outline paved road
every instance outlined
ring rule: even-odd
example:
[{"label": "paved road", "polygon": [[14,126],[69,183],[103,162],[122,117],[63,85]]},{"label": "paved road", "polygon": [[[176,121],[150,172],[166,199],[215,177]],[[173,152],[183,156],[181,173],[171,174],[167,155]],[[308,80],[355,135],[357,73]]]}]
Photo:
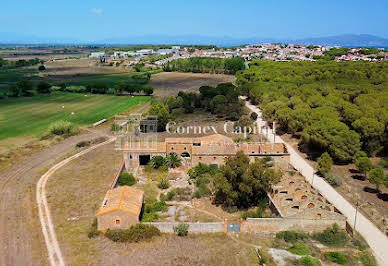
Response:
[{"label": "paved road", "polygon": [[[268,133],[268,139],[272,142],[274,141],[278,143],[285,143],[291,156],[290,160],[293,167],[297,169],[306,179],[316,189],[338,209],[342,214],[346,216],[349,224],[353,226],[355,217],[356,209],[323,179],[317,175],[313,174],[315,171],[291,146],[284,142],[281,137],[273,134],[271,129]],[[363,215],[358,212],[356,222],[356,229],[365,239],[373,251],[379,265],[388,265],[388,237],[383,234],[376,226]],[[246,102],[246,106],[252,111],[258,114],[257,124],[261,125],[265,124],[261,114],[261,110],[248,102]]]}]

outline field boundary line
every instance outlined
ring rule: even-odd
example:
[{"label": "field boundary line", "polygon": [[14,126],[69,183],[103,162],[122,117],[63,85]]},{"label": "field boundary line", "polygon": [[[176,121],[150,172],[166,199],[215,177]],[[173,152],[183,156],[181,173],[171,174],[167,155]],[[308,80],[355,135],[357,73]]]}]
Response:
[{"label": "field boundary line", "polygon": [[49,177],[57,170],[70,162],[75,159],[80,157],[93,150],[104,145],[112,142],[117,139],[114,137],[106,141],[91,147],[63,160],[52,167],[44,174],[40,178],[36,186],[36,199],[38,207],[40,223],[41,223],[42,232],[44,236],[46,247],[48,252],[50,265],[55,266],[53,265],[65,266],[65,261],[61,252],[57,238],[52,221],[50,210],[47,202],[46,191],[45,187]]}]

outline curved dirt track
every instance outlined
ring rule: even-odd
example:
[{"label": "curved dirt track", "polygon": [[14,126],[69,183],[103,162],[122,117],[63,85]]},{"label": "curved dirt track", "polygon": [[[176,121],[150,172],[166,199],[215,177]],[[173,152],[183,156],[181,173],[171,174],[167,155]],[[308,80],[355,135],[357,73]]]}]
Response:
[{"label": "curved dirt track", "polygon": [[103,145],[113,142],[116,138],[111,138],[111,139],[91,147],[80,152],[58,163],[48,170],[39,180],[37,184],[37,190],[36,197],[39,213],[39,217],[49,257],[50,265],[56,265],[63,266],[65,265],[65,261],[63,257],[59,246],[54,228],[51,217],[50,211],[47,202],[45,186],[49,177],[58,169],[75,159]]},{"label": "curved dirt track", "polygon": [[35,187],[44,169],[49,167],[57,160],[74,151],[75,144],[80,141],[87,140],[101,136],[99,133],[91,132],[68,138],[60,143],[37,152],[16,163],[7,170],[0,174],[0,265],[47,265],[47,252],[41,232],[37,208],[35,204]]}]

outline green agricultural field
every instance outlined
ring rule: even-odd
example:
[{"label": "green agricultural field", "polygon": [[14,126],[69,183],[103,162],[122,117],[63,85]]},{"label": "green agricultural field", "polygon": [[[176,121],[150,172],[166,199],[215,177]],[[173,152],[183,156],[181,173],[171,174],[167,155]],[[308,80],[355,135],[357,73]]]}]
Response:
[{"label": "green agricultural field", "polygon": [[9,98],[5,100],[0,100],[0,140],[12,137],[23,136],[27,135],[32,136],[42,136],[46,132],[48,125],[55,121],[62,120],[69,121],[81,126],[91,124],[102,119],[111,117],[132,107],[142,102],[150,100],[152,98],[143,96],[133,97],[122,97],[107,95],[102,95],[88,94],[88,95],[73,93],[62,93],[58,92],[51,95],[39,95],[28,98]]}]

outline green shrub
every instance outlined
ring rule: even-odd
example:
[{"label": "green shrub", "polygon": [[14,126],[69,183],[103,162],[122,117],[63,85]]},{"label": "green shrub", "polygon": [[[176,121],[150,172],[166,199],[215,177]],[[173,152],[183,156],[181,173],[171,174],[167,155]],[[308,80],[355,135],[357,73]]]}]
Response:
[{"label": "green shrub", "polygon": [[42,81],[38,83],[37,88],[37,92],[42,93],[51,93],[51,84],[48,83],[44,81]]},{"label": "green shrub", "polygon": [[69,136],[76,135],[79,131],[79,130],[75,125],[70,122],[64,121],[59,121],[52,123],[49,127],[49,133],[52,135],[65,136]]},{"label": "green shrub", "polygon": [[332,262],[343,265],[347,263],[347,260],[343,253],[339,252],[328,252],[324,254],[325,257]]},{"label": "green shrub", "polygon": [[87,88],[84,86],[69,86],[65,88],[65,91],[73,93],[83,93],[87,92]]},{"label": "green shrub", "polygon": [[152,209],[153,211],[158,212],[162,211],[163,212],[167,211],[168,207],[166,203],[163,201],[158,201],[153,204]]},{"label": "green shrub", "polygon": [[320,264],[318,260],[309,256],[305,256],[303,257],[299,260],[299,263],[304,266],[319,266]]},{"label": "green shrub", "polygon": [[59,86],[51,86],[50,90],[53,91],[60,91],[63,89]]},{"label": "green shrub", "polygon": [[119,186],[126,186],[124,185],[130,186],[134,185],[136,182],[136,180],[132,174],[125,172],[124,172],[119,175],[118,181],[117,181]]},{"label": "green shrub", "polygon": [[306,255],[310,254],[310,249],[305,245],[304,244],[295,242],[288,250],[290,252],[297,255]]},{"label": "green shrub", "polygon": [[178,236],[187,236],[188,234],[189,225],[184,223],[180,224],[174,227],[174,232],[177,233]]},{"label": "green shrub", "polygon": [[342,184],[342,180],[341,177],[340,177],[336,175],[331,174],[326,177],[325,178],[328,183],[334,187],[340,186]]},{"label": "green shrub", "polygon": [[276,234],[276,238],[286,240],[284,241],[293,243],[299,240],[304,240],[309,238],[309,236],[305,233],[293,231],[284,231]]},{"label": "green shrub", "polygon": [[157,213],[151,212],[149,213],[143,213],[143,215],[141,221],[144,222],[153,222],[157,220],[158,218],[159,220],[159,215]]},{"label": "green shrub", "polygon": [[113,241],[118,242],[137,242],[146,241],[151,239],[156,236],[160,236],[161,234],[158,228],[154,227],[156,226],[141,224],[142,223],[131,226],[129,229],[123,230],[119,229],[113,230],[108,229],[104,235]]},{"label": "green shrub", "polygon": [[76,148],[78,148],[90,146],[91,142],[89,141],[81,141],[76,144]]},{"label": "green shrub", "polygon": [[366,249],[367,247],[367,245],[362,241],[358,239],[354,238],[355,239],[351,239],[353,240],[351,241],[354,246],[357,247],[358,250],[362,251]]},{"label": "green shrub", "polygon": [[378,166],[379,166],[383,168],[388,168],[388,158],[381,158],[381,159],[378,164]]},{"label": "green shrub", "polygon": [[343,246],[347,243],[348,239],[346,232],[342,230],[340,230],[337,224],[335,224],[330,228],[328,228],[322,232],[321,233],[317,233],[313,235],[313,238],[317,240],[321,243],[328,246]]},{"label": "green shrub", "polygon": [[268,205],[266,200],[261,200],[258,205],[258,206],[255,210],[247,211],[243,212],[241,216],[245,221],[248,218],[263,218],[265,213],[266,208],[267,210]]},{"label": "green shrub", "polygon": [[195,192],[194,191],[193,197],[195,198],[199,198],[206,197],[210,196],[211,192],[209,188],[205,184],[201,183],[203,184],[200,184]]},{"label": "green shrub", "polygon": [[377,263],[374,257],[368,253],[367,252],[363,252],[360,256],[360,262],[365,266],[376,266],[377,264]]},{"label": "green shrub", "polygon": [[152,204],[147,203],[146,205],[145,203],[144,211],[142,216],[141,221],[146,222],[152,222],[158,219],[159,217],[159,215],[155,212],[166,212],[168,209],[168,205],[164,202],[166,201],[161,200]]},{"label": "green shrub", "polygon": [[164,178],[159,182],[158,187],[161,189],[165,189],[169,188],[170,185],[168,179],[166,178]]},{"label": "green shrub", "polygon": [[93,238],[99,235],[100,233],[100,231],[98,231],[97,226],[98,225],[97,222],[97,218],[94,218],[92,225],[88,233],[88,238]]},{"label": "green shrub", "polygon": [[157,169],[166,164],[166,160],[163,156],[157,155],[155,156],[153,156],[149,163],[153,168]]},{"label": "green shrub", "polygon": [[169,191],[167,194],[167,200],[170,201],[174,198],[175,194],[175,191]]}]

